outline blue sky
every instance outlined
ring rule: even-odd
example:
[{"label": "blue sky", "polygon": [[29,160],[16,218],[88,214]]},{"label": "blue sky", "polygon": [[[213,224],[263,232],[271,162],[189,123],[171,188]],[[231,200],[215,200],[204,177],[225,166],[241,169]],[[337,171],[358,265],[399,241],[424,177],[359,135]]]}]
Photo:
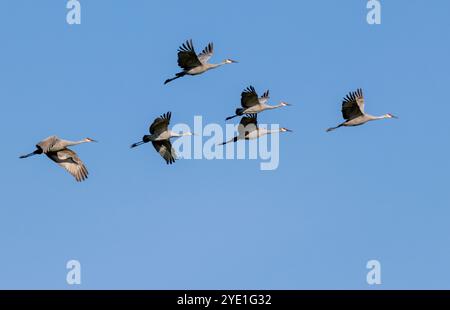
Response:
[{"label": "blue sky", "polygon": [[[447,90],[450,80],[449,1],[382,1],[382,25],[371,26],[366,23],[366,1],[188,1],[129,1],[83,0],[81,26],[67,25],[65,1],[43,0],[39,1],[9,0],[0,4],[0,103],[0,132],[2,137],[0,231],[0,288],[57,289],[373,289],[450,288],[450,194],[448,190],[450,115]],[[251,84],[259,90],[270,89],[274,104],[283,99],[295,106],[261,114],[259,122],[278,123],[296,132],[280,136],[280,167],[274,171],[260,171],[258,160],[181,160],[168,167],[149,145],[130,151],[129,144],[138,140],[156,116],[171,110],[173,122],[193,123],[193,115],[203,115],[205,122],[223,122],[238,105],[241,90]],[[32,151],[35,143],[53,133],[68,139],[95,138],[102,143],[74,147],[89,169],[91,178],[80,184],[43,156],[20,161],[17,156]],[[176,72],[176,50],[181,43],[191,37],[198,51],[210,41],[215,43],[214,63],[229,57],[241,62],[195,77],[186,77],[163,87],[162,82]],[[342,96],[360,86],[365,90],[367,112],[377,115],[393,112],[401,119],[375,122],[356,128],[343,128],[327,135],[325,129],[341,122],[340,107]],[[366,263],[373,258],[381,262],[383,285],[374,288],[366,283]],[[77,287],[66,285],[66,261],[78,259],[82,267],[82,284]]]}]

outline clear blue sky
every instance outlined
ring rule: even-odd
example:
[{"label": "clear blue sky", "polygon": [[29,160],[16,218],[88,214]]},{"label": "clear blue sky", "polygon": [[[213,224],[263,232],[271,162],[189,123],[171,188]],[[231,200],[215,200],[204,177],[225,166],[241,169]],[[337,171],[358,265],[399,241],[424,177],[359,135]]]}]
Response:
[{"label": "clear blue sky", "polygon": [[[82,0],[82,25],[67,26],[65,1],[42,0],[38,1],[10,0],[1,2],[0,17],[0,129],[1,135],[0,288],[43,288],[74,289],[66,284],[66,261],[77,258],[82,266],[82,289],[297,289],[314,288],[337,289],[375,289],[366,284],[366,261],[377,258],[382,264],[382,289],[450,288],[450,245],[449,137],[450,133],[448,88],[450,84],[449,1],[382,1],[382,25],[367,25],[365,1],[168,1]],[[258,90],[270,89],[274,104],[283,99],[295,106],[261,114],[260,121],[279,123],[296,132],[281,136],[281,163],[276,171],[260,171],[258,160],[185,160],[168,167],[149,145],[131,151],[128,145],[143,136],[154,117],[169,110],[173,112],[173,121],[192,124],[194,115],[203,115],[206,122],[222,122],[238,106],[241,90],[252,83]],[[44,156],[19,161],[18,156],[33,150],[34,143],[54,133],[67,139],[96,138],[102,143],[74,147],[89,168],[91,178],[80,184]],[[241,61],[198,77],[186,77],[163,87],[162,82],[176,72],[176,50],[183,41],[192,37],[198,50],[212,40],[216,46],[213,62],[229,57]],[[327,135],[324,129],[341,122],[340,107],[342,96],[358,87],[365,89],[366,111],[373,114],[394,113],[401,119],[375,122],[356,128],[343,128]]]}]

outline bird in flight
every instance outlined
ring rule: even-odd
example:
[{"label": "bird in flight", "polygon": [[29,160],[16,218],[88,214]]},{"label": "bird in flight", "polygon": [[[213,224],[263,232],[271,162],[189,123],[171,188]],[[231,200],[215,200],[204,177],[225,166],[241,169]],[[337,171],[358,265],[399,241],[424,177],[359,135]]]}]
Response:
[{"label": "bird in flight", "polygon": [[327,128],[327,133],[343,126],[349,127],[350,126],[358,126],[366,123],[369,121],[384,119],[389,119],[394,118],[396,119],[399,118],[389,113],[381,116],[373,116],[364,112],[365,102],[362,89],[358,89],[355,91],[349,93],[343,100],[341,112],[345,120],[344,122],[335,127]]},{"label": "bird in flight", "polygon": [[267,104],[269,98],[269,89],[259,98],[254,86],[248,86],[241,94],[241,104],[242,108],[237,108],[234,115],[226,118],[226,120],[232,119],[232,118],[246,114],[258,113],[266,110],[279,108],[282,107],[289,106],[291,105],[285,102],[281,102],[277,105],[271,105]]},{"label": "bird in flight", "polygon": [[242,117],[239,125],[238,126],[238,135],[232,139],[228,141],[218,144],[223,145],[232,142],[236,142],[239,140],[251,140],[259,138],[266,135],[275,133],[280,132],[291,132],[293,131],[283,127],[281,128],[275,129],[259,128],[257,122],[257,114],[249,114]]},{"label": "bird in flight", "polygon": [[182,133],[178,133],[174,132],[168,128],[170,122],[171,116],[171,112],[167,112],[154,120],[152,124],[150,125],[149,130],[150,135],[144,135],[141,141],[135,143],[130,146],[133,148],[146,143],[151,142],[156,150],[163,158],[167,164],[171,164],[175,162],[176,158],[176,153],[171,144],[170,139],[176,137],[188,136],[192,136],[193,134],[189,132]]},{"label": "bird in flight", "polygon": [[67,147],[84,143],[97,142],[89,137],[79,141],[72,141],[61,139],[56,136],[51,136],[39,142],[36,146],[36,150],[29,154],[20,156],[21,159],[36,155],[44,154],[53,161],[66,170],[79,182],[83,181],[88,178],[88,170],[76,153]]},{"label": "bird in flight", "polygon": [[238,62],[230,59],[226,59],[218,64],[213,64],[207,63],[212,56],[214,51],[213,47],[213,43],[209,43],[203,50],[200,54],[196,54],[192,41],[193,40],[188,40],[179,47],[178,52],[178,66],[184,70],[174,75],[176,76],[167,80],[163,83],[166,84],[174,80],[186,75],[190,75],[192,76],[201,74],[212,69],[214,69],[226,64],[236,63]]}]

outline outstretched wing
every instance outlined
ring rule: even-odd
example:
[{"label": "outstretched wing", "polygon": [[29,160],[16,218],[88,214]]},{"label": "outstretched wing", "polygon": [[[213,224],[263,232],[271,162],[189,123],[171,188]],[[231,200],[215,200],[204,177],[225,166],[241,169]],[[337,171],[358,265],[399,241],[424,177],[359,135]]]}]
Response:
[{"label": "outstretched wing", "polygon": [[250,86],[244,90],[241,94],[241,106],[245,109],[249,108],[256,105],[260,103],[258,96],[254,87],[252,86]]},{"label": "outstretched wing", "polygon": [[60,151],[54,152],[50,152],[46,154],[48,157],[66,170],[73,176],[74,176],[77,182],[81,182],[88,178],[88,173],[87,169],[84,164],[74,151],[66,148]]},{"label": "outstretched wing", "polygon": [[342,107],[342,114],[344,119],[349,120],[353,119],[364,114],[364,99],[362,89],[358,89],[358,90],[354,92],[350,92],[343,100]]},{"label": "outstretched wing", "polygon": [[171,164],[175,162],[176,158],[176,153],[172,146],[171,142],[168,140],[163,140],[159,141],[153,141],[152,143],[154,147],[162,157],[163,157],[167,164]]},{"label": "outstretched wing", "polygon": [[238,127],[238,130],[239,136],[243,137],[247,136],[250,132],[257,130],[258,126],[257,125],[257,114],[247,114],[246,116],[242,117],[240,123]]},{"label": "outstretched wing", "polygon": [[213,48],[213,44],[212,42],[208,44],[198,56],[199,61],[203,64],[206,64],[212,56],[214,51]]},{"label": "outstretched wing", "polygon": [[39,150],[40,148],[44,154],[46,154],[51,151],[52,147],[59,141],[59,138],[56,136],[51,136],[39,142],[36,146]]},{"label": "outstretched wing", "polygon": [[162,132],[167,130],[170,122],[171,117],[171,113],[170,111],[166,113],[155,119],[151,125],[149,129],[150,134],[153,134]]},{"label": "outstretched wing", "polygon": [[269,96],[269,90],[267,90],[258,100],[260,104],[264,104],[268,102],[266,101],[268,101],[270,97]]},{"label": "outstretched wing", "polygon": [[178,64],[181,68],[185,70],[189,70],[196,67],[201,66],[202,64],[199,59],[195,52],[193,45],[192,40],[188,40],[179,47],[178,52]]}]

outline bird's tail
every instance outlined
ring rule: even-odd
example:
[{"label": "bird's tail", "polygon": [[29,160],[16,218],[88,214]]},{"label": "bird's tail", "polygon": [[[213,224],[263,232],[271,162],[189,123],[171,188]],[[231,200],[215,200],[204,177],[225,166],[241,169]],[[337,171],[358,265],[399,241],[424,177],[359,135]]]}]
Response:
[{"label": "bird's tail", "polygon": [[168,79],[164,82],[164,86],[165,85],[170,82],[184,76],[185,75],[187,74],[184,72],[180,72],[176,74],[174,78]]},{"label": "bird's tail", "polygon": [[227,119],[225,120],[229,120],[242,115],[244,110],[243,108],[238,108],[237,110],[236,108],[235,115],[225,118]]},{"label": "bird's tail", "polygon": [[29,154],[20,156],[19,158],[22,159],[26,158],[36,155],[43,153],[39,150],[35,150],[35,151]]}]

